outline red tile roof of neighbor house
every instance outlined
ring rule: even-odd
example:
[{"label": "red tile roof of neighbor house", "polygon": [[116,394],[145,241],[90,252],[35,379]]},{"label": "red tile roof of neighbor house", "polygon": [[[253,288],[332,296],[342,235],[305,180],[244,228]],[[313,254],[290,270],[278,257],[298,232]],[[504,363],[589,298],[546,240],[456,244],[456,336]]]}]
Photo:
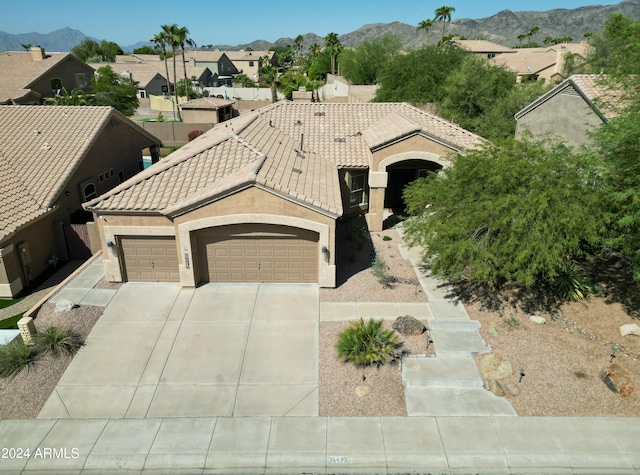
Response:
[{"label": "red tile roof of neighbor house", "polygon": [[518,119],[548,100],[560,93],[573,92],[582,96],[583,98],[603,120],[609,119],[615,117],[618,108],[623,106],[622,91],[618,90],[611,83],[607,82],[607,76],[594,74],[582,74],[571,76],[515,114],[515,118]]},{"label": "red tile roof of neighbor house", "polygon": [[113,119],[125,121],[145,135],[152,136],[110,107],[44,106],[0,106],[0,177],[2,184],[0,191],[0,241],[54,207],[56,201],[102,130]]},{"label": "red tile roof of neighbor house", "polygon": [[279,195],[333,216],[341,216],[342,206],[338,168],[356,167],[365,168],[369,166],[369,156],[372,150],[414,134],[423,135],[456,151],[477,146],[483,141],[480,137],[436,116],[403,103],[302,103],[280,102],[220,124],[151,167],[86,205],[87,210],[97,211],[158,213],[166,215],[174,215],[218,198],[242,187],[256,185]]}]

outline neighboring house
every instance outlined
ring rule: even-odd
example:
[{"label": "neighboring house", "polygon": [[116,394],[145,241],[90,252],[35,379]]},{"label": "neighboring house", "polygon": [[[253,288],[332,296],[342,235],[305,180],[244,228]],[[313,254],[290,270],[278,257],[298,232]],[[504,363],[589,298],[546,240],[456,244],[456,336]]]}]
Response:
[{"label": "neighboring house", "polygon": [[96,70],[104,66],[109,66],[113,71],[122,76],[133,80],[138,89],[138,97],[143,99],[147,98],[151,95],[160,95],[167,94],[168,89],[166,79],[164,75],[157,71],[157,68],[151,67],[147,64],[143,63],[89,63],[90,66]]},{"label": "neighboring house", "polygon": [[195,99],[180,105],[183,122],[190,123],[211,123],[216,124],[231,119],[234,115],[233,105],[237,101],[223,99],[212,97],[205,97],[203,98]]},{"label": "neighboring house", "polygon": [[271,64],[275,66],[277,65],[277,57],[274,51],[251,51],[242,50],[238,51],[229,51],[225,53],[227,56],[235,66],[239,73],[244,74],[255,81],[257,81],[259,77],[259,71],[263,66],[264,56],[268,57]]},{"label": "neighboring house", "polygon": [[567,43],[541,48],[522,48],[516,49],[514,53],[502,54],[498,55],[489,61],[493,64],[503,66],[516,73],[516,79],[518,82],[530,80],[543,80],[549,83],[557,83],[566,78],[563,75],[563,70],[567,53],[575,54],[583,60],[587,57],[590,46],[585,42],[577,44],[571,44]]},{"label": "neighboring house", "polygon": [[233,77],[240,72],[229,58],[225,52],[215,51],[190,50],[186,52],[186,62],[193,67],[208,68],[212,74],[211,81],[207,83],[200,82],[200,85],[210,87],[217,87],[225,85],[232,86]]},{"label": "neighboring house", "polygon": [[495,58],[498,55],[515,53],[518,50],[511,48],[485,40],[462,40],[455,38],[449,42],[453,45],[462,48],[482,57],[489,59]]},{"label": "neighboring house", "polygon": [[572,146],[587,144],[590,140],[589,133],[600,126],[615,115],[615,106],[619,104],[620,96],[619,91],[613,91],[603,84],[604,75],[573,75],[514,115],[517,121],[516,130],[516,138],[520,138],[526,133],[530,133],[536,136],[555,136]]},{"label": "neighboring house", "polygon": [[13,297],[54,263],[53,255],[62,260],[79,257],[87,257],[88,245],[79,240],[74,231],[85,232],[74,224],[85,224],[92,216],[81,208],[82,203],[108,191],[134,175],[140,170],[143,148],[150,147],[157,151],[158,140],[111,107],[35,106],[0,106],[0,174],[2,178],[0,193],[0,298]]},{"label": "neighboring house", "polygon": [[13,51],[0,54],[0,104],[42,104],[45,98],[51,97],[65,89],[69,92],[76,88],[86,91],[90,91],[90,82],[94,72],[93,68],[68,53],[46,53],[43,47],[32,47],[30,51],[18,52]]},{"label": "neighboring house", "polygon": [[106,278],[111,281],[170,281],[193,287],[202,282],[314,282],[325,288],[336,285],[336,220],[344,214],[365,213],[371,231],[381,231],[389,209],[402,210],[402,190],[410,181],[451,164],[449,155],[482,144],[481,138],[441,118],[403,103],[302,103],[280,102],[222,123],[118,187],[84,205],[86,210],[94,212],[102,241]]}]

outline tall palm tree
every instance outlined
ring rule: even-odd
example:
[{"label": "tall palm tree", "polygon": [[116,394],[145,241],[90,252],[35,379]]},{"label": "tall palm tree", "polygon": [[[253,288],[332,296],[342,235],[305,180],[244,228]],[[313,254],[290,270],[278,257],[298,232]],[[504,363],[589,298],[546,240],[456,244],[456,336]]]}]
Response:
[{"label": "tall palm tree", "polygon": [[303,35],[299,34],[294,40],[295,62],[296,60],[297,62],[301,55],[302,50],[302,46],[304,39]]},{"label": "tall palm tree", "polygon": [[[167,86],[167,94],[171,96],[171,86],[168,67],[166,45],[167,47],[167,38],[165,32],[160,32],[153,36],[150,41],[157,47],[161,48],[162,56],[164,61],[166,74],[165,74]],[[175,106],[173,110],[175,121]]]},{"label": "tall palm tree", "polygon": [[417,27],[416,26],[416,31],[418,31],[424,29],[425,31],[426,41],[426,45],[427,47],[429,43],[429,39],[428,35],[429,29],[433,26],[434,22],[435,21],[430,19],[426,19],[421,21],[420,21]]},{"label": "tall palm tree", "polygon": [[435,16],[434,21],[442,21],[442,25],[441,44],[444,40],[445,32],[445,24],[451,21],[452,15],[456,8],[449,6],[443,6],[435,10]]},{"label": "tall palm tree", "polygon": [[178,105],[177,76],[176,65],[176,53],[179,46],[179,42],[178,27],[175,23],[170,25],[161,25],[162,32],[165,36],[167,42],[170,46],[172,51],[173,61],[173,72],[174,92],[175,102],[174,107],[176,111],[178,120],[182,120],[181,118],[180,111]]},{"label": "tall palm tree", "polygon": [[176,32],[178,43],[181,49],[183,68],[185,84],[185,88],[187,99],[188,101],[189,97],[190,86],[189,79],[187,73],[185,55],[185,45],[195,47],[196,43],[192,39],[188,37],[189,32],[187,27],[178,27]]},{"label": "tall palm tree", "polygon": [[317,44],[318,43],[314,43],[310,45],[308,50],[311,55],[314,56],[318,55],[321,51],[322,49],[321,45]]},{"label": "tall palm tree", "polygon": [[324,39],[326,48],[328,48],[330,52],[331,56],[331,73],[335,74],[336,65],[336,61],[337,55],[342,51],[342,46],[337,34],[331,31]]},{"label": "tall palm tree", "polygon": [[530,46],[532,36],[536,34],[540,31],[540,28],[538,26],[534,26],[527,32],[525,36],[528,38],[528,43]]}]

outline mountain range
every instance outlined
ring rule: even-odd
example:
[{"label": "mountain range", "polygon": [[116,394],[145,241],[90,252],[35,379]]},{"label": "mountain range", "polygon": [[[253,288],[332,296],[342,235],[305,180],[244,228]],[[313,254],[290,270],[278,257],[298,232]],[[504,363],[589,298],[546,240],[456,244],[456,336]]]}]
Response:
[{"label": "mountain range", "polygon": [[[640,0],[626,0],[618,4],[605,6],[597,5],[582,7],[575,9],[554,9],[542,12],[528,11],[513,12],[509,10],[504,10],[492,16],[475,20],[466,18],[453,20],[446,27],[446,34],[458,35],[471,39],[484,39],[507,46],[518,45],[518,35],[525,34],[536,25],[540,31],[530,39],[535,42],[542,43],[545,37],[571,37],[575,43],[583,40],[585,34],[599,31],[611,14],[619,12],[635,19],[640,18]],[[87,37],[84,33],[67,27],[47,34],[35,33],[11,34],[0,31],[0,52],[24,50],[22,44],[37,44],[42,46],[48,51],[68,51]],[[401,41],[405,49],[416,48],[424,45],[425,39],[424,31],[416,31],[416,26],[398,22],[365,25],[358,30],[338,36],[344,47],[355,47],[365,41],[370,41],[384,34],[394,35]],[[293,43],[293,38],[281,38],[273,42],[260,40],[238,45],[214,45],[213,49],[226,50],[237,50],[241,49],[266,50],[275,45],[289,45]],[[303,51],[314,43],[324,45],[324,38],[313,33],[307,33],[303,38]],[[429,32],[434,44],[439,39],[441,30],[438,24]],[[125,52],[150,43],[142,41],[133,45],[121,46]]]}]

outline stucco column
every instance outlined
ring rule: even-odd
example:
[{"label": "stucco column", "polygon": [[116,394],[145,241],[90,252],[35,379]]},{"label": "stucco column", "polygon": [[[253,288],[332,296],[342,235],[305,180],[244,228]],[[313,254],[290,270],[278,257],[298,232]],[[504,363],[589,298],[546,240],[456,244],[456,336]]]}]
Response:
[{"label": "stucco column", "polygon": [[369,172],[368,180],[369,186],[369,210],[366,216],[368,226],[370,231],[381,231],[383,227],[383,217],[385,194],[387,185],[388,175],[386,172]]}]

